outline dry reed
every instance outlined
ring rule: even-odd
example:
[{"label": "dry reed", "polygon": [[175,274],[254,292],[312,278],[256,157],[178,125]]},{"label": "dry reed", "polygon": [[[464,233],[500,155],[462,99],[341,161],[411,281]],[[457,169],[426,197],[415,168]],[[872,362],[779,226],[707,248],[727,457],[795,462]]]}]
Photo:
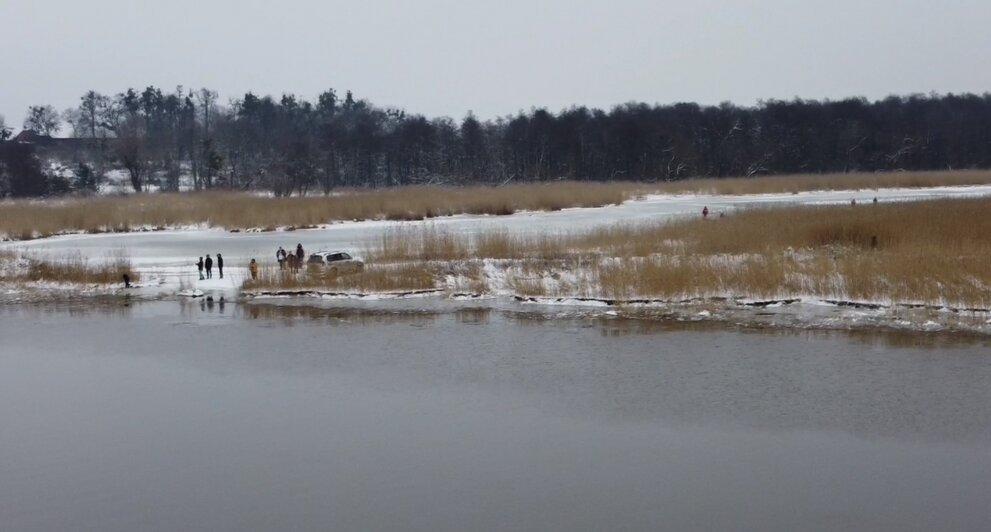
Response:
[{"label": "dry reed", "polygon": [[991,222],[991,198],[973,198],[854,206],[788,207],[745,210],[723,218],[694,218],[647,226],[614,226],[564,238],[532,237],[505,234],[453,235],[435,228],[392,230],[369,255],[383,262],[458,261],[481,258],[507,258],[514,273],[506,278],[511,290],[522,295],[548,295],[623,299],[657,298],[676,299],[715,296],[777,298],[810,295],[827,298],[991,308]]},{"label": "dry reed", "polygon": [[437,276],[435,271],[428,267],[411,264],[372,265],[357,273],[346,275],[332,275],[323,268],[307,268],[295,274],[272,265],[266,265],[259,268],[258,278],[245,280],[241,289],[252,292],[289,291],[308,291],[378,293],[419,291],[437,289]]},{"label": "dry reed", "polygon": [[123,232],[138,228],[149,229],[202,224],[230,229],[273,229],[280,226],[307,227],[340,221],[373,219],[414,220],[457,214],[482,214],[503,215],[525,210],[548,211],[572,207],[592,207],[621,203],[637,194],[640,187],[627,183],[595,183],[558,182],[547,184],[523,184],[498,187],[478,186],[469,187],[415,186],[373,190],[347,190],[328,196],[276,198],[244,193],[216,192],[173,194],[144,194],[122,197],[107,197],[37,201],[0,201],[0,234],[12,239],[28,240],[65,232]]},{"label": "dry reed", "polygon": [[688,193],[734,195],[782,193],[795,193],[807,191],[830,190],[870,190],[890,188],[911,188],[986,185],[991,184],[991,170],[948,170],[941,171],[811,174],[726,178],[698,178],[660,184],[656,190],[666,193]]},{"label": "dry reed", "polygon": [[871,173],[776,176],[753,178],[696,179],[661,183],[606,183],[562,181],[544,184],[518,184],[496,187],[409,186],[374,190],[344,190],[329,196],[279,198],[232,192],[212,192],[173,194],[144,194],[122,197],[106,197],[36,201],[30,200],[0,202],[0,237],[25,240],[67,232],[118,232],[192,225],[205,225],[230,229],[273,229],[279,227],[307,227],[339,221],[379,219],[396,220],[418,220],[456,214],[479,214],[502,215],[523,211],[550,211],[573,207],[594,207],[620,203],[647,193],[757,194],[820,190],[977,185],[991,184],[991,171],[945,171],[934,172]]},{"label": "dry reed", "polygon": [[133,283],[140,279],[140,275],[133,270],[129,257],[121,251],[113,252],[103,259],[91,262],[81,255],[77,253],[51,258],[43,258],[9,251],[0,255],[0,282],[19,282],[78,284],[118,284],[123,282],[123,275],[127,274]]}]

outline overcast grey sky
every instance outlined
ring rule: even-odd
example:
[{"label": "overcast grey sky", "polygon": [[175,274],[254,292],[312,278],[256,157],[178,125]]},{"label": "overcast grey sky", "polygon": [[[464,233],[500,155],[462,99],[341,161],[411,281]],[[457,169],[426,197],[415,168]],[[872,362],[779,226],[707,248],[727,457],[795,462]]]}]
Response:
[{"label": "overcast grey sky", "polygon": [[991,0],[807,0],[611,0],[429,0],[228,0],[173,0],[158,2],[131,0],[0,0],[0,26],[3,32],[0,54],[0,110],[9,124],[19,128],[27,105],[50,103],[60,110],[74,105],[87,89],[113,94],[129,87],[208,87],[220,91],[222,101],[250,90],[262,94],[294,93],[310,99],[326,88],[349,89],[379,105],[399,106],[413,112],[459,118],[469,110],[486,119],[537,106],[558,110],[576,103],[605,108],[627,101],[755,104],[760,99],[801,97],[813,99],[937,92],[983,92],[991,90]]}]

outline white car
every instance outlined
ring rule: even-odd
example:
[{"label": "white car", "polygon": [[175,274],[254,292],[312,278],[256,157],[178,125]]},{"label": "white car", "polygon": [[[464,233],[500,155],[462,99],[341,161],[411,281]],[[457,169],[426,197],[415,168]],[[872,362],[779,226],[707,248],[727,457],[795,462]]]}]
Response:
[{"label": "white car", "polygon": [[307,265],[314,267],[325,266],[331,275],[335,275],[359,272],[364,269],[364,263],[360,260],[353,257],[348,253],[343,251],[318,251],[308,256]]}]

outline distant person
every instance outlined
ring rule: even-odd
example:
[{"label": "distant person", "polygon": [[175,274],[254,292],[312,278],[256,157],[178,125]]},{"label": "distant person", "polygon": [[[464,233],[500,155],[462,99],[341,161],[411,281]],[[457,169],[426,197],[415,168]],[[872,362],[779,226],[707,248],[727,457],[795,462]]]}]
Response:
[{"label": "distant person", "polygon": [[213,260],[208,253],[206,256],[205,263],[206,278],[211,280],[212,275]]},{"label": "distant person", "polygon": [[287,253],[284,248],[280,246],[277,251],[276,256],[279,264],[280,270],[284,270],[286,267]]},{"label": "distant person", "polygon": [[257,280],[258,270],[258,265],[255,259],[251,258],[249,265],[249,270],[252,280]]},{"label": "distant person", "polygon": [[702,211],[703,218],[707,218],[708,214],[709,214],[709,210],[707,206],[704,206],[703,210]]},{"label": "distant person", "polygon": [[198,268],[199,274],[199,278],[200,280],[204,280],[204,261],[202,256],[201,256],[196,264]]},{"label": "distant person", "polygon": [[125,273],[123,276],[124,288],[131,288],[130,280],[130,276],[129,275]]},{"label": "distant person", "polygon": [[852,207],[853,206],[856,206],[856,200],[857,199],[853,198],[850,203]]},{"label": "distant person", "polygon": [[302,264],[304,256],[304,250],[301,244],[299,242],[297,245],[296,251],[297,265]]},{"label": "distant person", "polygon": [[223,279],[223,260],[222,256],[219,252],[217,255],[217,259],[216,261],[220,280],[221,279]]},{"label": "distant person", "polygon": [[879,198],[875,197],[873,199],[873,204],[878,204],[878,199]]}]

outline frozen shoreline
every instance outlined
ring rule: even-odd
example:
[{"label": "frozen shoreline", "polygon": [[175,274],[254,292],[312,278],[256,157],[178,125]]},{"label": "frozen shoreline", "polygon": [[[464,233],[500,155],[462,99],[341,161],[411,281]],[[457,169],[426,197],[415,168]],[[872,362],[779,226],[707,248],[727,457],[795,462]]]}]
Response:
[{"label": "frozen shoreline", "polygon": [[[765,304],[734,294],[708,294],[705,299],[676,301],[637,299],[618,301],[589,297],[528,297],[512,291],[498,271],[486,271],[486,281],[490,288],[481,294],[462,289],[465,280],[448,278],[436,292],[398,293],[323,293],[307,290],[282,293],[241,293],[240,286],[248,276],[246,264],[252,257],[264,263],[273,261],[275,249],[280,245],[289,249],[300,243],[309,251],[340,249],[359,255],[391,228],[429,226],[461,236],[501,230],[512,234],[567,234],[615,224],[654,223],[679,217],[698,215],[704,205],[714,214],[754,206],[848,204],[852,198],[867,204],[875,197],[884,202],[925,200],[952,197],[991,196],[991,186],[909,189],[812,192],[742,196],[655,195],[609,207],[567,209],[551,212],[524,212],[506,216],[482,216],[460,215],[413,222],[374,221],[337,223],[313,229],[268,232],[230,231],[200,226],[126,233],[73,234],[28,241],[0,242],[0,250],[15,250],[42,257],[76,253],[93,260],[123,249],[143,280],[133,288],[47,284],[0,286],[0,299],[7,303],[95,297],[123,297],[141,300],[199,296],[231,301],[262,297],[307,297],[311,299],[372,301],[410,297],[440,299],[453,302],[492,300],[519,306],[557,308],[602,308],[660,319],[687,319],[762,322],[771,317],[784,326],[888,326],[926,330],[964,330],[991,335],[988,309],[959,309],[882,301],[847,301],[792,293]],[[197,257],[220,252],[226,259],[225,278],[200,280],[193,264]]]}]

